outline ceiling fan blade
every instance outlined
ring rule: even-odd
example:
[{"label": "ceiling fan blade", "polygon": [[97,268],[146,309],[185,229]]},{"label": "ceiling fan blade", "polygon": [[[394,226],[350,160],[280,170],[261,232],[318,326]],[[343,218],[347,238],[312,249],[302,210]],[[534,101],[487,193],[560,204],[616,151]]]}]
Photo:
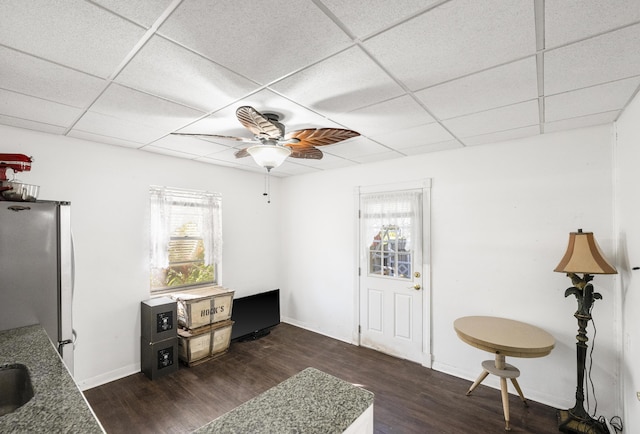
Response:
[{"label": "ceiling fan blade", "polygon": [[210,134],[196,133],[171,133],[171,135],[191,136],[196,137],[211,138],[215,138],[250,143],[257,143],[258,141],[254,139],[240,137]]},{"label": "ceiling fan blade", "polygon": [[276,139],[281,138],[284,132],[284,127],[276,121],[272,121],[252,107],[248,106],[241,106],[236,111],[236,115],[241,124],[254,134],[256,136],[265,138]]},{"label": "ceiling fan blade", "polygon": [[323,153],[318,149],[314,147],[297,148],[293,148],[289,145],[286,145],[292,149],[290,157],[294,158],[307,159],[314,159],[319,160],[323,158]]},{"label": "ceiling fan blade", "polygon": [[239,150],[234,154],[236,158],[241,158],[246,157],[250,155],[247,150],[249,148],[244,148]]},{"label": "ceiling fan blade", "polygon": [[328,145],[329,145],[355,137],[359,136],[360,134],[352,130],[331,128],[321,128],[317,129],[304,129],[291,132],[287,134],[285,138],[288,139],[296,138],[301,141],[298,143],[293,143],[286,145],[294,149]]}]

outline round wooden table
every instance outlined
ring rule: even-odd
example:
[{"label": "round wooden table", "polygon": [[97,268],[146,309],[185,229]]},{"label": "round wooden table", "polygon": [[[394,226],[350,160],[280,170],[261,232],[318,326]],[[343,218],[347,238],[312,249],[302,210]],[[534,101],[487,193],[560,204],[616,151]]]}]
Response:
[{"label": "round wooden table", "polygon": [[516,379],[520,373],[518,369],[504,361],[506,356],[530,358],[547,356],[554,347],[555,343],[553,336],[541,329],[526,323],[498,317],[480,316],[470,316],[460,318],[454,321],[454,328],[459,338],[466,343],[475,347],[495,354],[495,360],[487,360],[482,363],[483,371],[469,389],[467,395],[471,393],[490,373],[500,377],[501,392],[505,422],[505,430],[510,431],[509,416],[509,406],[507,384],[507,379],[511,380],[523,403],[528,404]]}]

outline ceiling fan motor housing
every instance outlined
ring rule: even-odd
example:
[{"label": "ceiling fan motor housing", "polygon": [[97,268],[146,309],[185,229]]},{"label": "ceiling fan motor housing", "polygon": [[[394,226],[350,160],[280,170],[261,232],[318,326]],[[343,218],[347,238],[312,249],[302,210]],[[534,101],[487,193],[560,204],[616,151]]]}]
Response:
[{"label": "ceiling fan motor housing", "polygon": [[265,113],[262,113],[263,116],[270,121],[273,125],[277,127],[280,132],[280,138],[284,136],[285,134],[285,126],[281,123],[279,121],[281,117],[281,116],[275,113],[269,112]]}]

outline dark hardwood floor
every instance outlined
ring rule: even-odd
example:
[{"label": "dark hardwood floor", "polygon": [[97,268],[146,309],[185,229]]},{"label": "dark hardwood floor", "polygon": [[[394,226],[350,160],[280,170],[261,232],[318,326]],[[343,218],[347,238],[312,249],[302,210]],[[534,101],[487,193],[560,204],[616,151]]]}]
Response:
[{"label": "dark hardwood floor", "polygon": [[[203,425],[308,367],[313,367],[352,383],[361,385],[374,393],[374,429],[376,433],[505,433],[500,394],[498,390],[480,385],[470,397],[465,395],[470,385],[468,381],[425,368],[418,364],[352,345],[283,323],[262,339],[241,343],[232,343],[228,352],[218,358],[190,368],[182,366],[176,373],[151,381],[140,373],[85,391],[85,396],[108,433],[187,433]],[[556,410],[548,406],[530,401],[526,408],[518,397],[510,394],[512,433],[558,433]]]}]

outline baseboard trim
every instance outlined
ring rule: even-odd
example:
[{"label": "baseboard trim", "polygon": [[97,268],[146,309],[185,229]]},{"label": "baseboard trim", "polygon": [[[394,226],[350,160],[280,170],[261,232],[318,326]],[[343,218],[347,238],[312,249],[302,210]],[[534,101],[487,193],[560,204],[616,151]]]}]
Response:
[{"label": "baseboard trim", "polygon": [[329,334],[324,330],[320,330],[312,327],[307,324],[288,317],[281,317],[281,322],[287,323],[300,328],[320,334],[324,336],[357,346],[357,343],[351,341],[351,340]]},{"label": "baseboard trim", "polygon": [[83,391],[123,378],[127,376],[141,372],[140,365],[138,364],[133,364],[100,375],[77,381],[78,386],[82,392]]}]

